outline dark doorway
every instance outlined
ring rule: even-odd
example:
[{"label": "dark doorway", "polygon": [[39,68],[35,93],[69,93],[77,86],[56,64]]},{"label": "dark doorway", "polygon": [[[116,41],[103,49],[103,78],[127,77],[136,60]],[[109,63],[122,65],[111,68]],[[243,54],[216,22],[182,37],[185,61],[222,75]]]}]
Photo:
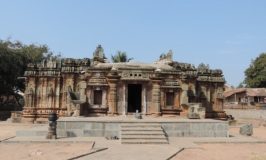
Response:
[{"label": "dark doorway", "polygon": [[128,84],[128,112],[136,112],[137,109],[139,113],[140,111],[141,113],[141,94],[142,88],[141,84]]}]

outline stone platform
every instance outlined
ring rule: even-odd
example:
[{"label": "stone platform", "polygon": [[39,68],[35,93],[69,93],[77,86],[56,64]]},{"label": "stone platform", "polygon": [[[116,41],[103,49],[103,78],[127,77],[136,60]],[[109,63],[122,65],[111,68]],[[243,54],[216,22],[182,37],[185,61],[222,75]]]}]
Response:
[{"label": "stone platform", "polygon": [[[142,119],[135,119],[134,117],[118,116],[113,117],[66,117],[60,118],[57,122],[57,133],[59,137],[108,137],[106,138],[116,137],[121,138],[121,127],[130,124],[132,125],[137,124],[142,124],[143,126],[156,125],[160,125],[166,137],[228,137],[228,122],[224,121],[208,119],[181,119],[174,117],[169,118],[159,117],[153,118],[149,117],[145,117]],[[138,130],[139,133],[143,131]],[[147,131],[145,135],[148,135]],[[145,126],[143,129],[145,130]]]}]

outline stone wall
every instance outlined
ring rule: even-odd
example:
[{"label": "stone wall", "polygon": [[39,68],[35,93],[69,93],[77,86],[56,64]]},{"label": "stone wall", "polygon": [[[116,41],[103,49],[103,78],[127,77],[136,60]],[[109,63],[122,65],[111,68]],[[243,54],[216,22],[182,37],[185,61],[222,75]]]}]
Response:
[{"label": "stone wall", "polygon": [[236,119],[262,119],[266,120],[266,110],[262,110],[250,109],[240,110],[242,109],[225,109],[225,111],[227,115],[231,115]]},{"label": "stone wall", "polygon": [[75,119],[71,121],[71,119],[65,120],[57,120],[57,133],[59,137],[110,137],[115,136],[120,137],[120,125],[125,123],[129,123],[160,124],[168,137],[228,137],[228,122],[224,121],[212,120],[208,119],[200,120],[186,120],[174,121],[176,122],[171,121],[167,122],[168,121],[161,122],[141,121],[143,122],[137,121],[138,122],[130,121],[100,121],[102,120],[96,121],[91,121],[85,118],[80,118],[79,120]]}]

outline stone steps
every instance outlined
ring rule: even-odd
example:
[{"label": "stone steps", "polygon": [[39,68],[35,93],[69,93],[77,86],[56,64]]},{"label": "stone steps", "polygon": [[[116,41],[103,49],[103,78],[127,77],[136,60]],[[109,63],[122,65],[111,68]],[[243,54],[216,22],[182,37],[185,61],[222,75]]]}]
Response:
[{"label": "stone steps", "polygon": [[151,123],[124,123],[126,124],[121,124],[121,127],[125,128],[130,127],[161,127],[161,124]]},{"label": "stone steps", "polygon": [[161,110],[163,116],[164,115],[180,115],[181,110],[179,109],[170,109],[164,108]]},{"label": "stone steps", "polygon": [[152,123],[130,123],[128,124],[123,124],[119,127],[121,127],[121,143],[124,144],[168,144],[168,141],[162,128],[160,124]]},{"label": "stone steps", "polygon": [[138,127],[131,127],[127,128],[122,128],[121,131],[162,131],[162,129],[160,128],[154,128],[156,127],[152,128]]},{"label": "stone steps", "polygon": [[160,134],[156,135],[143,135],[141,134],[136,136],[136,134],[134,135],[121,135],[121,138],[126,139],[165,139],[165,136],[161,134],[159,135]]},{"label": "stone steps", "polygon": [[169,144],[167,140],[163,140],[161,139],[157,140],[151,139],[150,140],[146,139],[142,140],[143,139],[124,139],[122,140],[121,138],[121,143],[124,144]]},{"label": "stone steps", "polygon": [[121,131],[121,135],[151,135],[149,136],[154,135],[163,135],[165,134],[161,131]]}]

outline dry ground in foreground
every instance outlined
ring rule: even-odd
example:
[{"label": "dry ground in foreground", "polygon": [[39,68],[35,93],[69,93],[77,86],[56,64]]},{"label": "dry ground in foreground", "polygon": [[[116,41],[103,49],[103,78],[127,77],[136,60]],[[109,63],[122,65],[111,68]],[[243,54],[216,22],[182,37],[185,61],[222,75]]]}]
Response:
[{"label": "dry ground in foreground", "polygon": [[[186,149],[181,152],[176,156],[172,159],[177,160],[266,160],[266,143],[220,143],[212,144],[214,143],[211,143],[207,144],[199,144],[200,148],[190,149]],[[245,122],[252,123],[254,127],[254,133],[252,137],[263,140],[266,140],[266,127],[263,126],[260,121],[254,120],[242,120]],[[235,127],[230,129],[230,134],[234,135],[239,134],[239,127]]]},{"label": "dry ground in foreground", "polygon": [[[69,142],[71,143],[0,143],[0,160],[49,160],[47,159],[56,160],[64,160],[78,156],[90,152],[92,146],[92,142],[84,143],[73,143]],[[7,138],[14,137],[15,135],[16,130],[26,129],[29,128],[33,127],[33,124],[26,124],[12,123],[0,122],[0,141],[5,139]]]},{"label": "dry ground in foreground", "polygon": [[[92,144],[86,143],[0,143],[0,160],[14,160],[18,159],[23,160],[43,160],[50,159],[63,160],[87,153],[90,151]],[[199,144],[200,148],[186,149],[181,152],[172,159],[174,160],[266,160],[266,143],[217,143],[215,144],[211,143],[206,144]],[[15,135],[15,131],[21,129],[30,128],[33,126],[30,124],[13,124],[2,122],[0,122],[0,140],[10,137]],[[260,122],[252,120],[251,122],[254,124],[254,133],[253,137],[264,140],[266,140],[266,127],[259,125]],[[229,129],[231,134],[238,134],[240,128],[237,127]]]},{"label": "dry ground in foreground", "polygon": [[174,158],[172,159],[177,160],[266,160],[266,144],[234,144],[230,143],[232,144],[202,144],[200,145],[201,149],[186,149],[180,153]]},{"label": "dry ground in foreground", "polygon": [[81,143],[1,143],[0,146],[0,159],[3,160],[50,160],[48,159],[55,160],[64,160],[72,158],[89,152],[91,148],[91,144]]}]

